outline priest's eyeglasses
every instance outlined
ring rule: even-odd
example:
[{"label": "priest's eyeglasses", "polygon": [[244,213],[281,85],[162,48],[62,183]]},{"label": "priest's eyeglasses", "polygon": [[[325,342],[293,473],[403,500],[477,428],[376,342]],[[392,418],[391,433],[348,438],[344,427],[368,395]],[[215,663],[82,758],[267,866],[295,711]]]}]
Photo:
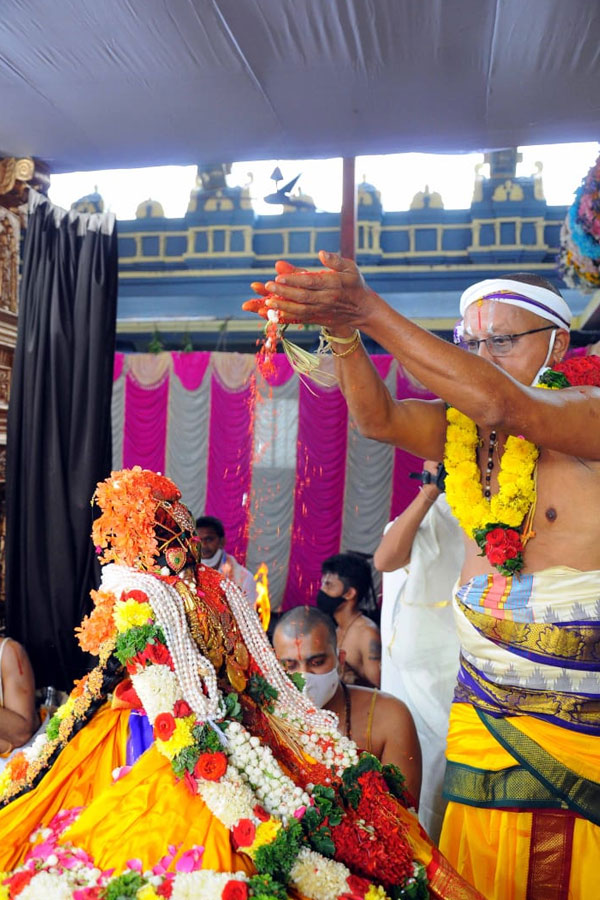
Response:
[{"label": "priest's eyeglasses", "polygon": [[513,347],[515,340],[523,336],[545,331],[557,329],[555,324],[514,334],[500,335],[492,335],[482,339],[461,338],[455,342],[472,353],[478,353],[481,344],[485,343],[488,352],[493,356],[503,356],[509,354]]}]

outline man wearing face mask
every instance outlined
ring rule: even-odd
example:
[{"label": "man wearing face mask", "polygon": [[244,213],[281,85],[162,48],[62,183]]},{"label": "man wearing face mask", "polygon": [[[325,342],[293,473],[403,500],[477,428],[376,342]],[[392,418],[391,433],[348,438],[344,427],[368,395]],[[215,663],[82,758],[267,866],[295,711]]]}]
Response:
[{"label": "man wearing face mask", "polygon": [[406,705],[392,696],[374,689],[346,684],[340,680],[340,673],[344,660],[344,650],[338,653],[335,627],[331,617],[313,607],[303,606],[287,611],[278,623],[273,633],[273,646],[278,659],[290,674],[299,673],[304,677],[308,695],[317,706],[331,710],[338,715],[340,731],[355,741],[358,747],[378,757],[382,763],[393,763],[401,769],[405,777],[408,790],[417,804],[421,786],[421,752],[413,719]]},{"label": "man wearing face mask", "polygon": [[204,565],[218,570],[222,575],[235,583],[246,595],[250,603],[254,606],[256,602],[256,586],[252,573],[238,562],[234,557],[225,550],[225,532],[223,522],[216,517],[207,515],[196,519],[196,533],[201,552],[201,560]]},{"label": "man wearing face mask", "polygon": [[317,607],[324,613],[332,617],[337,627],[337,647],[344,657],[341,679],[346,683],[379,688],[381,679],[381,639],[379,628],[365,612],[375,613],[377,609],[370,566],[366,559],[356,553],[341,553],[328,558],[322,564],[322,582],[316,598]]}]

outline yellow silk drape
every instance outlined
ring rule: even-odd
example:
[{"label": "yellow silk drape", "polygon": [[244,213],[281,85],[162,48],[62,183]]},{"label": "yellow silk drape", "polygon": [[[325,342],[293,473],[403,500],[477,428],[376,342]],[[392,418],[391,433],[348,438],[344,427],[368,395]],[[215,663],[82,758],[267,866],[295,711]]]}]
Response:
[{"label": "yellow silk drape", "polygon": [[87,850],[100,868],[115,868],[119,873],[130,858],[140,858],[144,869],[152,868],[166,852],[169,844],[180,845],[182,850],[189,850],[193,845],[204,846],[203,867],[217,871],[254,871],[249,860],[233,852],[228,829],[211,814],[199,795],[192,795],[182,781],[176,782],[170,762],[151,746],[127,775],[97,797],[65,834],[64,838]]},{"label": "yellow silk drape", "polygon": [[[441,851],[462,876],[473,884],[487,900],[526,900],[532,818],[531,811],[515,812],[499,809],[484,809],[452,802],[447,807],[440,843]],[[517,761],[495,740],[482,723],[473,707],[467,704],[454,704],[451,714],[447,748],[448,760],[481,769],[495,771],[515,765]],[[564,765],[586,778],[597,781],[600,752],[600,739],[559,727],[544,721],[524,716],[510,718],[510,723],[547,750]],[[600,828],[581,818],[575,820],[569,892],[569,900],[586,900],[597,895],[600,854]]]},{"label": "yellow silk drape", "polygon": [[34,790],[20,797],[0,811],[0,870],[7,871],[21,863],[29,846],[28,837],[38,826],[47,824],[59,810],[88,805],[93,797],[112,783],[112,769],[124,764],[128,731],[129,711],[116,711],[106,705],[98,711],[89,725],[81,730],[64,749],[50,770]]}]

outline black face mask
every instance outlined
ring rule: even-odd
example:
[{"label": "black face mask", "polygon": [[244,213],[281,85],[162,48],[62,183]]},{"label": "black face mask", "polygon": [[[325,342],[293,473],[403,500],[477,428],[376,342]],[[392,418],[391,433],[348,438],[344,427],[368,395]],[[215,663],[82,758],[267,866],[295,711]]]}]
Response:
[{"label": "black face mask", "polygon": [[328,615],[333,616],[334,613],[347,598],[341,595],[333,597],[329,595],[321,589],[317,592],[316,599],[316,604],[319,610]]}]

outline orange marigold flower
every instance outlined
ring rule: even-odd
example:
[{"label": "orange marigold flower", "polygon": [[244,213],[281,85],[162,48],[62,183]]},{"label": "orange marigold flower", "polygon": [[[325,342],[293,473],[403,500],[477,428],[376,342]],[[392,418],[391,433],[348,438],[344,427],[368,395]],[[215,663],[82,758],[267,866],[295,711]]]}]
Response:
[{"label": "orange marigold flower", "polygon": [[10,770],[11,777],[13,781],[19,781],[25,778],[28,768],[28,763],[23,752],[21,752],[11,759],[7,766]]},{"label": "orange marigold flower", "polygon": [[75,634],[81,649],[94,655],[98,655],[101,645],[107,640],[112,637],[115,631],[115,626],[112,614],[112,606],[105,604],[95,607],[91,614],[82,620],[81,626],[76,627]]},{"label": "orange marigold flower", "polygon": [[136,466],[131,469],[112,472],[110,477],[98,485],[94,498],[102,510],[102,514],[93,524],[92,536],[100,555],[100,561],[104,564],[114,561],[120,564],[148,569],[153,567],[158,548],[154,530],[156,508],[162,500],[173,501],[180,499],[180,491],[172,481],[164,476]]},{"label": "orange marigold flower", "polygon": [[74,686],[71,692],[70,696],[75,699],[83,695],[85,688],[85,686],[88,680],[88,676],[87,674],[82,678],[74,681]]}]

